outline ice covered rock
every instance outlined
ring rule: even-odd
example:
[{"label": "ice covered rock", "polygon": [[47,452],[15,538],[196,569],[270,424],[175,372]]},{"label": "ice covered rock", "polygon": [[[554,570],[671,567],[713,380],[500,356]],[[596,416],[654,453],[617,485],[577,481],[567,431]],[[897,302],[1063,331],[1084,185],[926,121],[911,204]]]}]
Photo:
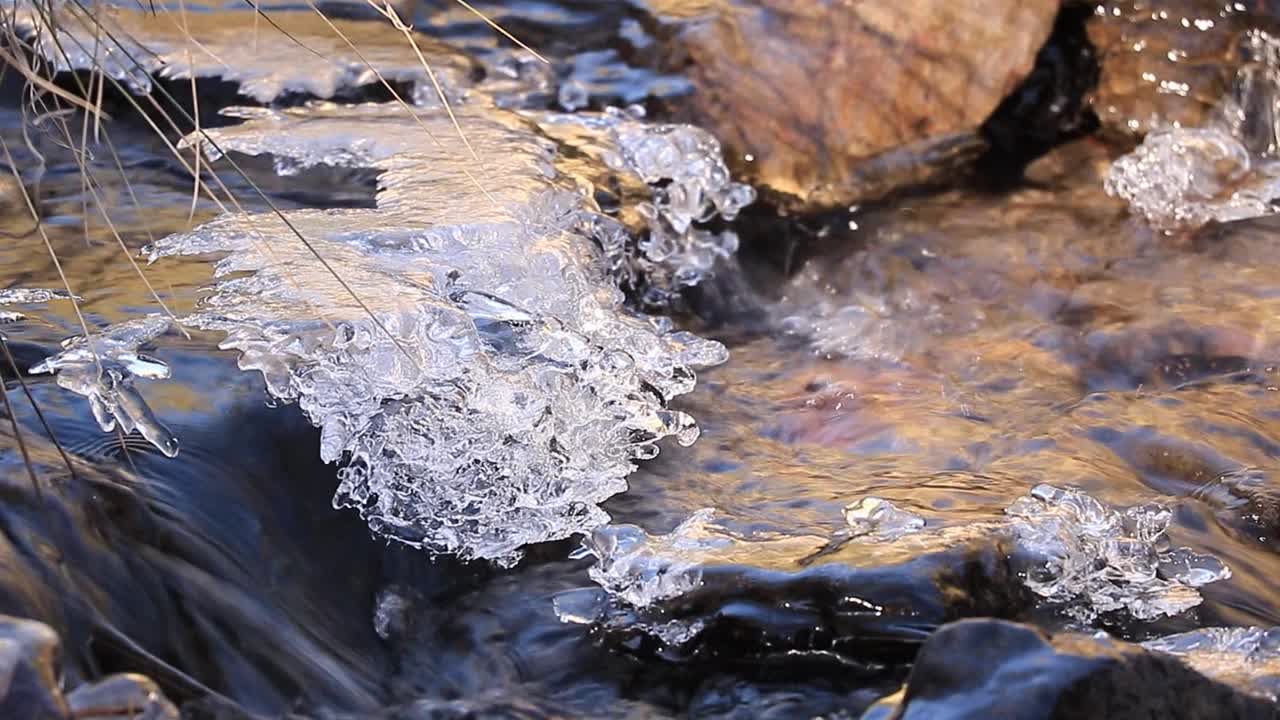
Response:
[{"label": "ice covered rock", "polygon": [[[845,514],[849,527],[828,538],[766,534],[748,536],[730,531],[711,509],[700,511],[667,535],[650,535],[631,525],[610,525],[598,529],[584,541],[581,556],[595,556],[598,564],[588,572],[604,592],[575,592],[557,598],[557,609],[563,621],[600,625],[607,633],[654,636],[669,648],[695,647],[704,628],[746,612],[744,604],[760,602],[794,609],[796,613],[875,614],[885,624],[880,632],[908,636],[898,610],[911,615],[927,604],[936,619],[1023,611],[1021,592],[1087,626],[1103,613],[1124,612],[1141,621],[1178,614],[1202,602],[1197,587],[1230,577],[1229,569],[1216,559],[1169,545],[1165,533],[1171,512],[1159,505],[1114,509],[1081,492],[1041,485],[1010,505],[1004,520],[927,527],[924,519],[873,496],[848,505]],[[791,641],[818,642],[811,634],[789,640],[775,639],[772,653]],[[869,632],[864,619],[847,621],[860,632]],[[922,599],[934,593],[949,599],[932,605]],[[950,568],[958,577],[935,574],[938,567]],[[767,622],[785,629],[789,624],[776,616]],[[990,597],[969,597],[974,585]],[[905,596],[913,598],[906,609],[897,606]]]},{"label": "ice covered rock", "polygon": [[[620,181],[629,191],[616,207],[601,208],[597,202],[584,203],[578,215],[582,227],[605,251],[606,261],[620,284],[637,292],[648,306],[670,306],[682,288],[698,284],[713,272],[716,261],[730,257],[737,251],[737,237],[731,230],[711,231],[705,225],[713,219],[733,220],[756,197],[750,187],[733,181],[722,159],[719,144],[709,133],[689,125],[647,124],[634,114],[612,109],[604,113],[568,115],[533,112],[514,114],[490,108],[458,108],[463,135],[505,134],[515,143],[549,143],[548,135],[570,151],[553,152],[547,158],[562,174],[600,190]],[[290,109],[228,108],[223,114],[246,119],[238,125],[208,129],[183,141],[185,146],[200,144],[214,161],[225,152],[274,156],[277,173],[286,174],[321,165],[389,169],[388,159],[401,155],[427,151],[465,177],[487,178],[486,193],[502,186],[502,158],[470,155],[451,125],[440,122],[440,112],[424,109],[411,112],[396,104],[339,105],[330,103],[315,103]],[[443,148],[453,148],[458,156],[443,158]],[[401,183],[383,182],[390,192]]]},{"label": "ice covered rock", "polygon": [[1174,655],[1199,672],[1246,691],[1275,701],[1280,694],[1280,628],[1238,627],[1210,627],[1158,638],[1142,643],[1146,648]]},{"label": "ice covered rock", "polygon": [[269,19],[243,6],[224,7],[213,13],[198,3],[189,3],[183,12],[162,4],[154,8],[122,4],[5,0],[0,6],[18,34],[28,39],[35,51],[59,70],[95,70],[109,75],[139,93],[150,92],[153,76],[176,79],[214,77],[239,84],[241,94],[266,104],[293,93],[329,98],[386,82],[411,84],[417,101],[434,104],[437,93],[429,75],[433,73],[448,97],[459,98],[469,85],[474,66],[468,58],[427,37],[413,37],[427,63],[425,68],[403,34],[387,23],[326,19],[309,10],[269,12]]}]

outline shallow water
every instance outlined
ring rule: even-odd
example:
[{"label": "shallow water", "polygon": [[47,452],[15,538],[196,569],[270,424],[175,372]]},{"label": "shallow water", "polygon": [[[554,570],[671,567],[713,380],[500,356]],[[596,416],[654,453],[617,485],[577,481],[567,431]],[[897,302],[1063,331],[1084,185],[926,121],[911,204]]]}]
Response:
[{"label": "shallow water", "polygon": [[[468,227],[526,222],[483,202],[440,151],[429,165],[403,159],[433,152],[403,117],[363,146],[350,138],[396,107],[315,110],[348,119],[337,131],[314,120],[280,144],[254,130],[238,149],[249,179],[221,173],[249,213],[271,211],[249,180],[333,254],[377,314],[436,305],[427,279],[441,267],[485,280],[490,305],[446,297],[485,341],[468,350],[501,373],[539,373],[563,350],[528,350],[515,309],[608,346],[677,366],[625,416],[695,418],[701,435],[691,446],[680,419],[639,439],[586,432],[579,476],[547,469],[513,447],[538,445],[511,430],[523,405],[460,404],[469,414],[426,413],[422,442],[452,425],[494,426],[508,465],[528,464],[515,496],[492,489],[494,474],[463,468],[445,479],[399,470],[415,442],[397,448],[378,427],[358,446],[431,503],[461,486],[485,518],[447,537],[432,521],[465,505],[448,496],[405,530],[398,512],[332,508],[343,474],[320,458],[352,457],[313,409],[363,380],[303,388],[297,363],[244,373],[219,331],[270,325],[309,342],[307,302],[355,325],[361,313],[267,215],[193,229],[220,216],[214,202],[196,199],[184,166],[135,118],[108,125],[127,185],[105,143],[93,144],[91,190],[65,137],[95,132],[79,115],[43,120],[34,145],[46,160],[37,185],[17,103],[0,114],[0,135],[40,198],[43,228],[78,302],[5,305],[24,316],[0,326],[21,371],[57,354],[63,339],[163,310],[121,248],[165,256],[141,269],[170,313],[189,320],[143,344],[137,363],[172,374],[133,385],[180,448],[171,460],[138,435],[101,431],[86,402],[47,376],[2,370],[41,484],[33,490],[12,430],[1,425],[5,538],[0,612],[44,620],[62,636],[69,684],[121,670],[148,673],[191,717],[296,712],[315,717],[853,717],[901,684],[916,649],[940,623],[968,616],[1002,616],[1056,629],[1100,630],[1172,651],[1194,650],[1196,628],[1280,626],[1278,459],[1280,455],[1280,276],[1271,270],[1280,236],[1271,217],[1171,233],[1153,231],[1103,188],[1115,151],[1086,138],[1039,162],[1021,187],[1000,194],[961,189],[853,212],[800,259],[779,268],[758,245],[737,255],[721,229],[741,198],[705,202],[728,217],[711,222],[669,187],[689,187],[693,177],[648,176],[609,124],[644,120],[553,113],[643,100],[655,111],[683,91],[679,81],[626,63],[645,42],[641,13],[629,3],[505,3],[495,17],[557,60],[543,69],[498,42],[466,11],[421,5],[422,29],[476,56],[487,74],[469,91],[487,98],[460,111],[481,154],[507,153],[496,170],[502,202],[546,221],[540,188],[608,187],[613,197],[563,202],[674,245],[674,252],[559,225],[521,251],[563,258],[555,276],[536,264],[486,275],[502,248],[466,243]],[[0,230],[20,235],[0,245],[4,286],[61,289],[62,278],[16,197],[7,194]],[[649,310],[676,310],[676,325],[724,343],[730,355],[687,392],[680,348],[697,346],[623,309],[611,278]],[[1273,695],[1274,646],[1246,641],[1199,656],[1191,664]],[[293,265],[307,285],[216,286],[214,263],[230,250],[232,283]],[[570,497],[572,508],[501,525],[493,498],[537,498],[540,511]],[[374,403],[446,399],[415,382],[382,391]],[[593,413],[558,383],[546,395],[561,419]],[[21,374],[75,470],[69,472],[15,380]],[[429,94],[416,93],[429,123],[461,151]],[[564,481],[634,462],[591,491]],[[422,221],[479,252],[459,253],[408,223]],[[579,387],[607,395],[627,379],[584,374]],[[497,557],[514,567],[431,555],[386,537],[470,557]],[[258,257],[224,243],[259,232]],[[208,103],[243,104],[212,87]],[[317,151],[336,136],[346,154]],[[236,130],[212,135],[235,149]],[[684,143],[679,160],[706,158]]]}]

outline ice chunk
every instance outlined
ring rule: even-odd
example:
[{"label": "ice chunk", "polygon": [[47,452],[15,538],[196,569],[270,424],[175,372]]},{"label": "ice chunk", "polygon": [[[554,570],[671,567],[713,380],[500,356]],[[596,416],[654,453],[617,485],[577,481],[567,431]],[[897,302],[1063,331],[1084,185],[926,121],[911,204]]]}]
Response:
[{"label": "ice chunk", "polygon": [[[415,100],[433,105],[436,94],[426,71],[404,35],[386,23],[325,19],[310,11],[272,11],[269,23],[244,6],[221,8],[215,13],[193,2],[182,13],[164,5],[153,8],[121,4],[1,0],[0,5],[19,35],[29,38],[34,50],[58,70],[95,70],[109,75],[142,94],[150,91],[153,75],[174,79],[215,77],[240,84],[240,93],[266,104],[292,93],[325,98],[380,83],[379,75],[390,82],[412,84]],[[429,38],[418,34],[414,39],[448,96],[458,100],[470,83],[472,61]],[[346,43],[347,39],[360,50],[358,54]]]},{"label": "ice chunk", "polygon": [[407,591],[402,588],[392,586],[387,588],[378,593],[375,603],[373,622],[375,632],[384,640],[390,640],[403,633],[407,620],[407,616],[412,607],[412,602]]},{"label": "ice chunk", "polygon": [[1238,627],[1211,627],[1159,638],[1142,643],[1148,649],[1174,654],[1199,672],[1250,692],[1275,700],[1280,696],[1280,628]]},{"label": "ice chunk", "polygon": [[1201,603],[1198,586],[1230,577],[1230,570],[1216,559],[1181,548],[1163,550],[1160,543],[1172,515],[1168,508],[1155,504],[1116,510],[1083,493],[1041,484],[1006,510],[1013,520],[1010,530],[1021,548],[1039,558],[1026,576],[1027,587],[1049,601],[1066,605],[1073,616],[1086,623],[1101,613],[1123,610],[1141,620],[1177,614]]},{"label": "ice chunk", "polygon": [[645,230],[634,244],[619,239],[598,238],[624,285],[639,288],[645,302],[658,307],[670,305],[681,288],[696,285],[713,273],[716,261],[731,257],[738,249],[738,237],[730,229],[712,233],[704,225],[717,217],[733,221],[742,209],[756,200],[753,188],[733,181],[723,161],[720,144],[709,132],[690,125],[642,123],[643,110],[611,108],[601,114],[533,114],[546,132],[618,171],[631,173],[648,186],[648,196],[635,204],[633,210]]},{"label": "ice chunk", "polygon": [[1153,227],[1166,230],[1199,227],[1211,221],[1226,222],[1275,213],[1280,195],[1280,126],[1277,122],[1276,108],[1280,99],[1280,41],[1264,32],[1256,30],[1248,32],[1239,49],[1246,61],[1238,71],[1232,93],[1221,100],[1208,125],[1202,128],[1167,127],[1150,133],[1137,149],[1114,162],[1105,181],[1107,193],[1123,199]]},{"label": "ice chunk", "polygon": [[65,291],[39,288],[26,289],[22,288],[12,288],[8,289],[0,289],[0,305],[15,304],[28,304],[45,303],[55,300],[69,300],[73,299],[71,295]]},{"label": "ice chunk", "polygon": [[610,525],[598,528],[584,540],[581,556],[592,555],[600,561],[589,570],[590,577],[604,589],[633,607],[644,608],[658,601],[680,595],[697,586],[701,580],[700,564],[708,551],[727,546],[731,541],[728,537],[715,534],[712,524],[715,509],[705,508],[695,513],[668,534],[652,536],[635,525]]},{"label": "ice chunk", "polygon": [[[70,294],[64,291],[48,289],[33,289],[11,288],[9,289],[0,289],[0,305],[46,303],[53,300],[65,300],[73,298]],[[23,313],[9,310],[0,310],[0,323],[9,323],[21,320],[26,317]]]},{"label": "ice chunk", "polygon": [[[229,215],[155,244],[152,260],[171,255],[223,253],[212,292],[185,324],[226,333],[223,347],[239,350],[241,368],[261,371],[273,398],[297,403],[321,431],[321,456],[342,464],[335,505],[354,508],[382,535],[433,551],[514,563],[522,545],[590,531],[608,519],[597,503],[622,490],[636,460],[652,457],[664,436],[689,444],[698,434],[692,418],[665,405],[694,386],[693,368],[724,361],[725,348],[627,310],[584,217],[594,214],[580,183],[557,170],[556,144],[530,129],[528,121],[495,112],[464,125],[478,160],[471,159],[442,111],[424,107],[417,118],[367,106],[350,111],[373,136],[359,157],[381,172],[375,209],[303,210],[274,215]],[[334,106],[317,105],[295,111],[260,113],[241,132],[221,129],[222,147],[279,152],[304,162],[353,161],[351,152],[334,154],[352,120]]]},{"label": "ice chunk", "polygon": [[170,319],[157,315],[148,316],[113,325],[87,337],[75,337],[64,342],[62,352],[39,363],[30,369],[34,373],[55,373],[58,385],[88,398],[95,418],[104,431],[114,431],[118,425],[126,433],[136,430],[166,456],[173,457],[178,453],[178,440],[153,414],[133,385],[134,378],[152,380],[169,378],[170,371],[165,363],[140,353],[138,348],[158,337],[170,328]]},{"label": "ice chunk", "polygon": [[1274,201],[1280,197],[1280,163],[1264,159],[1255,160],[1242,142],[1225,130],[1216,128],[1175,128],[1151,133],[1134,152],[1115,161],[1106,179],[1107,192],[1128,201],[1133,211],[1141,215],[1154,227],[1165,229],[1201,226],[1211,221],[1226,222],[1269,214],[1275,210]]},{"label": "ice chunk", "polygon": [[925,526],[925,519],[912,513],[901,510],[888,501],[874,497],[867,497],[844,507],[844,516],[850,530],[850,536],[858,538],[891,541],[904,535],[918,531]]}]

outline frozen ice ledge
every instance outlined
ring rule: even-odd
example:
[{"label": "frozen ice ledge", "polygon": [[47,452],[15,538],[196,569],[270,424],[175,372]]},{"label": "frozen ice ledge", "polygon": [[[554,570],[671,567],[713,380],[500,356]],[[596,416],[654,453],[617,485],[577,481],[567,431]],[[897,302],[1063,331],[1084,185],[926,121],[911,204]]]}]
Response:
[{"label": "frozen ice ledge", "polygon": [[[225,333],[222,347],[238,350],[242,369],[261,371],[273,399],[297,403],[321,432],[322,459],[341,464],[335,506],[354,508],[383,536],[435,552],[512,563],[525,545],[586,532],[608,521],[598,503],[623,490],[636,461],[654,456],[663,437],[691,444],[699,433],[693,419],[666,404],[694,387],[694,368],[722,363],[728,355],[720,344],[674,330],[670,321],[627,309],[618,274],[650,238],[665,230],[675,248],[700,220],[733,212],[752,197],[749,189],[730,183],[714,140],[695,128],[644,124],[622,112],[582,118],[545,117],[562,139],[554,140],[530,118],[494,109],[460,108],[466,146],[441,108],[322,104],[286,111],[237,111],[250,121],[208,136],[206,152],[272,153],[286,173],[317,164],[358,165],[380,170],[376,208],[225,215],[190,232],[166,237],[149,249],[151,262],[175,255],[222,255],[210,293],[182,325]],[[74,342],[41,368],[57,370],[61,384],[89,397],[103,426],[159,428],[131,386],[132,377],[162,377],[136,350],[164,330],[152,319]],[[605,214],[594,199],[592,178],[623,175],[645,209],[629,227],[624,214]],[[171,452],[177,441],[157,429],[147,436]],[[582,152],[562,152],[569,140]]]}]

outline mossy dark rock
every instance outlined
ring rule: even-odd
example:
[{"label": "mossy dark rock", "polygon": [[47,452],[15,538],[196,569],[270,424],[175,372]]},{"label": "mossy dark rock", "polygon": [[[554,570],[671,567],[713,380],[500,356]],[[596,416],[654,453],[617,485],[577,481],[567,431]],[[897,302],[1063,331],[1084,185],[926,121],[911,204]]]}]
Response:
[{"label": "mossy dark rock", "polygon": [[1172,656],[1149,651],[1130,643],[1066,632],[1051,637],[1029,626],[1000,620],[972,619],[946,625],[933,634],[920,650],[897,708],[879,716],[904,720],[978,718],[1080,720],[1102,718],[1159,718],[1163,720],[1266,719],[1280,717],[1276,704],[1241,692],[1200,674]]}]

